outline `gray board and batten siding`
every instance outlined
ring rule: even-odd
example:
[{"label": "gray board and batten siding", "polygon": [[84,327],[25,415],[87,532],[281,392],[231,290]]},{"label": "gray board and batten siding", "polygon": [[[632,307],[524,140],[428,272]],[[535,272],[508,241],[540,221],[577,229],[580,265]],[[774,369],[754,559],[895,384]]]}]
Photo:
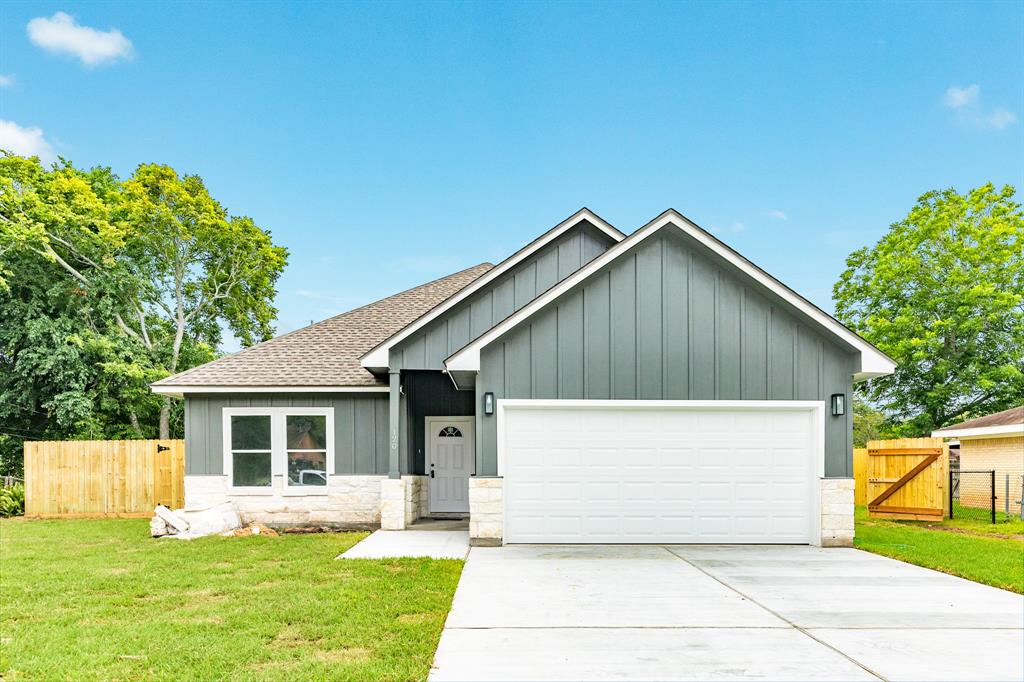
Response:
[{"label": "gray board and batten siding", "polygon": [[477,292],[396,345],[390,352],[389,365],[391,370],[442,370],[445,358],[504,319],[617,243],[612,238],[586,221],[582,221]]},{"label": "gray board and batten siding", "polygon": [[388,470],[389,445],[388,440],[388,393],[356,393],[340,394],[318,393],[261,393],[245,394],[242,387],[239,394],[198,394],[185,397],[186,475],[223,475],[223,407],[334,407],[335,475],[386,474]]},{"label": "gray board and batten siding", "polygon": [[[492,391],[497,399],[825,400],[825,476],[846,477],[852,475],[852,411],[835,418],[826,412],[830,394],[844,393],[850,406],[852,376],[858,365],[856,351],[832,337],[782,299],[684,233],[665,228],[617,258],[482,349],[476,391],[478,396]],[[477,413],[477,476],[496,476],[496,425],[494,417]]]}]

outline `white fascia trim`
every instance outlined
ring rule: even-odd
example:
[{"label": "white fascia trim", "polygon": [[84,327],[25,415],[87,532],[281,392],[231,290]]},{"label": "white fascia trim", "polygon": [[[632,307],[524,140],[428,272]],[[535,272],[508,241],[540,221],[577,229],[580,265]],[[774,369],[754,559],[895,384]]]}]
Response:
[{"label": "white fascia trim", "polygon": [[933,431],[931,437],[950,438],[977,438],[1007,436],[1024,435],[1024,423],[1019,424],[999,425],[993,426],[961,429],[950,429]]},{"label": "white fascia trim", "polygon": [[191,385],[150,385],[152,392],[156,394],[177,397],[190,393],[237,393],[241,394],[256,393],[387,393],[390,388],[386,386],[233,386],[221,385],[213,386]]},{"label": "white fascia trim", "polygon": [[861,366],[858,374],[862,379],[891,374],[895,369],[894,362],[850,330],[758,268],[674,210],[670,210],[607,251],[448,358],[444,364],[449,371],[479,371],[481,349],[576,285],[614,260],[626,250],[632,248],[670,223],[698,241],[719,256],[786,301],[859,351],[861,356]]},{"label": "white fascia trim", "polygon": [[585,207],[557,225],[540,238],[529,248],[522,251],[493,268],[463,289],[362,356],[360,366],[377,371],[386,371],[389,366],[389,352],[391,348],[459,303],[478,291],[501,275],[506,273],[541,248],[584,220],[588,221],[607,235],[617,243],[625,239],[626,235],[609,224]]}]

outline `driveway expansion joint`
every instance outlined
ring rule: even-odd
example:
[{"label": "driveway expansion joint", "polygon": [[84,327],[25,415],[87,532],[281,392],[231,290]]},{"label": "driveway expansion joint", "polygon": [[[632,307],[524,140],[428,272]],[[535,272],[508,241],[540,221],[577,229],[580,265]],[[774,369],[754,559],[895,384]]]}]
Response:
[{"label": "driveway expansion joint", "polygon": [[800,632],[811,639],[828,648],[845,658],[879,680],[888,682],[887,678],[849,655],[817,637],[807,630],[786,617],[763,604],[751,596],[746,594],[707,571],[700,566],[668,548],[663,546],[664,550],[730,590],[788,624],[792,628]]}]

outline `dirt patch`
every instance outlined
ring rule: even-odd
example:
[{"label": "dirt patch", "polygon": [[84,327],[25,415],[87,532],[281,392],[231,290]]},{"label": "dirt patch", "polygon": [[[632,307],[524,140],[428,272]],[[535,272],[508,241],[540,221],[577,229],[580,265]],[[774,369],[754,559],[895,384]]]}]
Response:
[{"label": "dirt patch", "polygon": [[313,645],[321,639],[320,637],[309,638],[303,635],[301,631],[296,626],[286,625],[277,634],[272,644],[278,647],[288,648],[303,647]]},{"label": "dirt patch", "polygon": [[236,537],[257,536],[263,536],[276,537],[280,534],[273,529],[263,524],[255,523],[242,528],[235,529],[231,534]]},{"label": "dirt patch", "polygon": [[302,526],[300,527],[287,527],[280,530],[281,534],[307,534],[336,533],[351,532],[341,528],[326,526]]},{"label": "dirt patch", "polygon": [[1015,540],[1024,542],[1024,534],[1013,534],[991,533],[974,532],[968,529],[958,527],[927,524],[923,527],[933,530],[973,536],[974,537],[1006,539]]}]

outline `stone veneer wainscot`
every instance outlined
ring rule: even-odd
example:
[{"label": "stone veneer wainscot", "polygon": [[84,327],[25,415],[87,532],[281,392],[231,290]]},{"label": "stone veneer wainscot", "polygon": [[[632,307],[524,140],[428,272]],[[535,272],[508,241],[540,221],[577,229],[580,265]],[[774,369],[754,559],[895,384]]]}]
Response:
[{"label": "stone veneer wainscot", "polygon": [[496,546],[502,544],[503,534],[503,478],[469,477],[469,495],[470,517],[469,527],[470,543],[477,546]]},{"label": "stone veneer wainscot", "polygon": [[855,481],[851,478],[822,478],[821,483],[821,533],[820,544],[824,547],[853,547],[854,529],[854,489]]}]

